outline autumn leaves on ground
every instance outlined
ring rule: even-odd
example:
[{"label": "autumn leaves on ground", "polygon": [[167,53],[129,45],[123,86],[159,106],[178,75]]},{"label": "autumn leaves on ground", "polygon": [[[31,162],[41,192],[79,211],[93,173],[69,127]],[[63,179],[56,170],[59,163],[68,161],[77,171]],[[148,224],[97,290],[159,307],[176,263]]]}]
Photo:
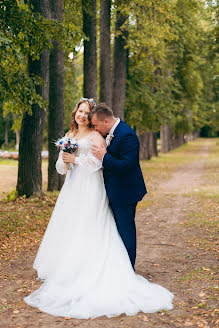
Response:
[{"label": "autumn leaves on ground", "polygon": [[[32,266],[39,245],[57,199],[58,193],[46,193],[42,199],[32,197],[28,199],[21,197],[17,199],[12,191],[16,186],[17,161],[0,160],[1,197],[0,206],[1,261],[0,304],[1,325],[6,328],[11,327],[21,328],[25,327],[91,327],[134,328],[144,327],[153,328],[196,327],[200,328],[217,327],[219,311],[216,307],[218,294],[217,275],[217,261],[218,249],[217,230],[218,226],[217,215],[217,208],[219,196],[217,169],[219,165],[219,139],[198,139],[168,153],[141,163],[148,190],[148,193],[138,207],[136,218],[138,244],[137,253],[136,272],[151,281],[162,285],[174,293],[174,309],[170,311],[163,311],[153,314],[140,313],[132,317],[123,315],[113,318],[101,317],[96,319],[82,320],[58,317],[53,317],[27,305],[23,302],[23,298],[42,284],[36,280],[36,273]],[[46,190],[46,179],[47,163],[43,162],[44,190]]]}]

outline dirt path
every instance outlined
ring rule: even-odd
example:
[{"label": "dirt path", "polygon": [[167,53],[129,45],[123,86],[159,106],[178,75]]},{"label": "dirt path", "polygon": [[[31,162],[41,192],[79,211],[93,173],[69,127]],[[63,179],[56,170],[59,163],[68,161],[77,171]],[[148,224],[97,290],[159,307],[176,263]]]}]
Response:
[{"label": "dirt path", "polygon": [[[20,328],[41,327],[46,328],[61,327],[100,328],[104,327],[115,328],[138,328],[145,327],[152,328],[195,327],[206,328],[210,327],[207,320],[202,319],[199,324],[192,324],[187,318],[190,305],[192,305],[191,297],[197,299],[201,289],[201,285],[197,291],[195,285],[193,290],[184,287],[179,281],[180,277],[184,276],[188,270],[199,265],[206,266],[206,259],[196,257],[197,249],[191,250],[186,242],[190,232],[183,223],[186,219],[188,213],[188,209],[193,203],[193,198],[187,196],[189,193],[196,192],[200,186],[201,178],[205,168],[205,162],[208,156],[208,142],[206,142],[203,148],[198,150],[201,159],[186,165],[181,165],[169,180],[160,184],[157,190],[156,199],[151,207],[137,210],[136,220],[138,241],[136,268],[136,273],[140,274],[154,283],[158,283],[175,293],[174,304],[174,309],[169,312],[161,312],[154,314],[146,314],[140,313],[133,317],[128,317],[124,315],[114,318],[109,319],[105,317],[87,320],[66,319],[59,317],[54,317],[41,312],[24,304],[19,311],[14,313],[11,309],[2,314],[2,320],[5,328],[13,327]],[[32,267],[35,254],[30,257],[23,253],[22,257],[13,264],[14,270],[18,273],[15,281],[3,283],[0,289],[0,298],[7,298],[7,290],[11,290],[16,289],[19,284],[19,278],[26,277],[29,284],[29,288],[25,294],[29,293],[41,284],[35,281],[36,274]]]}]

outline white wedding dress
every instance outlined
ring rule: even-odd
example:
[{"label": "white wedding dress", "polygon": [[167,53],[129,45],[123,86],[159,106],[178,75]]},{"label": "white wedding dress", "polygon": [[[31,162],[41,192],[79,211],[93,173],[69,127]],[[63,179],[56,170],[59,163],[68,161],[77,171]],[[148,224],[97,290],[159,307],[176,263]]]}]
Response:
[{"label": "white wedding dress", "polygon": [[[102,166],[100,161],[94,157],[91,151],[91,140],[86,137],[78,140],[77,160],[75,165],[71,164],[71,169],[67,172],[65,182],[61,190],[33,265],[38,274],[38,279],[43,280],[42,286],[24,299],[27,304],[38,308],[42,311],[52,315],[84,319],[105,315],[109,318],[124,313],[129,316],[141,311],[148,313],[172,309],[172,302],[173,294],[159,285],[150,282],[141,276],[136,274],[132,268],[126,249],[118,232],[112,212],[109,206],[104,184]],[[66,167],[61,156],[61,150],[55,167],[60,174],[66,173]]]}]

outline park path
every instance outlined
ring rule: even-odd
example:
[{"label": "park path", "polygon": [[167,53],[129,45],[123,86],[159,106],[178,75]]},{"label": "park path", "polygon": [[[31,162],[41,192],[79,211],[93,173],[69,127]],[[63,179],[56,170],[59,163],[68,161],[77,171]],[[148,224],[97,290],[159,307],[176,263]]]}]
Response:
[{"label": "park path", "polygon": [[[181,255],[185,248],[185,237],[186,229],[182,223],[187,215],[188,206],[190,206],[191,198],[186,196],[189,192],[193,192],[197,190],[200,184],[205,165],[205,161],[208,155],[208,141],[206,141],[203,148],[197,150],[200,155],[200,160],[192,162],[187,165],[182,165],[175,171],[170,179],[165,182],[160,183],[156,193],[156,197],[152,205],[146,208],[138,209],[136,216],[137,236],[138,243],[137,250],[136,273],[140,274],[152,282],[160,284],[175,293],[174,304],[174,308],[171,312],[172,317],[176,318],[181,315],[182,310],[178,304],[182,303],[187,295],[178,284],[177,279],[179,275],[186,271],[189,264],[182,259]],[[163,316],[164,313],[152,314],[146,314],[140,313],[133,317],[128,317],[124,315],[114,318],[102,317],[88,320],[66,319],[59,317],[54,317],[41,312],[37,309],[25,305],[19,312],[9,317],[6,311],[2,316],[4,323],[4,327],[28,328],[41,327],[45,328],[62,327],[101,328],[105,327],[110,328],[139,328],[144,327],[149,328],[184,327],[184,325],[180,326],[174,325]],[[35,275],[32,265],[34,258],[34,253],[31,257],[23,258],[16,270],[25,268],[24,275],[27,275],[28,279],[34,279]],[[32,286],[32,290],[36,289],[36,281]]]}]

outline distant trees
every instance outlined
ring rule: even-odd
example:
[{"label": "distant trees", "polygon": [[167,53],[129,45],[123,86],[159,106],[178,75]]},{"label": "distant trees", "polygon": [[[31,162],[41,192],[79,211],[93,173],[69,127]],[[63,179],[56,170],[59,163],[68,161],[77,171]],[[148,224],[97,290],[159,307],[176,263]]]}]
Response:
[{"label": "distant trees", "polygon": [[[201,125],[206,124],[216,111],[212,101],[214,75],[213,71],[209,72],[209,67],[215,67],[215,62],[209,57],[210,51],[209,46],[216,42],[212,40],[215,23],[214,21],[216,8],[213,2],[207,6],[202,2],[185,0],[147,2],[137,1],[131,1],[128,11],[132,22],[129,26],[129,73],[127,83],[127,89],[125,111],[126,121],[135,126],[138,131],[147,137],[146,131],[160,132],[161,142],[161,150],[165,152],[170,150],[185,142],[185,137],[199,130]],[[145,155],[146,140],[142,146]],[[205,96],[208,89],[209,97]]]}]

